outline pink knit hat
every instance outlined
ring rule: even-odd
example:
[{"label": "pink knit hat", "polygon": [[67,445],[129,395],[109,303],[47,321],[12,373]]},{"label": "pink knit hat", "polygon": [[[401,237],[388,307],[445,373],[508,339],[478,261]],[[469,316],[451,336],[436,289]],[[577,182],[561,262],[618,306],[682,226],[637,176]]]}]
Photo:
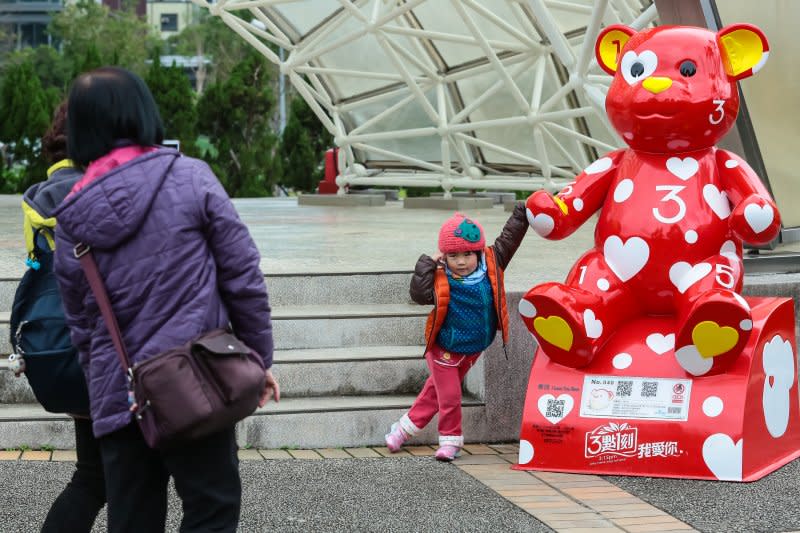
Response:
[{"label": "pink knit hat", "polygon": [[478,222],[460,213],[456,213],[443,224],[440,230],[439,237],[439,250],[443,253],[452,253],[474,251],[481,251],[485,246],[485,238],[483,229]]}]

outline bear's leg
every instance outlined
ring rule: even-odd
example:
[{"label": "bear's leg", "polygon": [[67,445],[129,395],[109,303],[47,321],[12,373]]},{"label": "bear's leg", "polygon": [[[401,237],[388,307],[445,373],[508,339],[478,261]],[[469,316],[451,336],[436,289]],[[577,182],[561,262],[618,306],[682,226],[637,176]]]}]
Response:
[{"label": "bear's leg", "polygon": [[523,296],[519,308],[524,322],[550,359],[562,365],[578,368],[590,363],[599,349],[616,329],[619,324],[641,313],[638,303],[626,285],[618,279],[605,262],[602,253],[593,249],[582,256],[569,273],[565,283],[547,283],[536,286]]},{"label": "bear's leg", "polygon": [[[743,267],[741,259],[733,254],[713,256],[689,269],[683,268],[684,277],[681,281],[671,270],[671,279],[678,289],[676,302],[677,312],[676,359],[683,369],[695,376],[718,374],[727,370],[739,355],[747,343],[752,327],[752,319],[749,305],[739,293],[742,285]],[[695,281],[699,274],[706,271],[706,275]]]}]

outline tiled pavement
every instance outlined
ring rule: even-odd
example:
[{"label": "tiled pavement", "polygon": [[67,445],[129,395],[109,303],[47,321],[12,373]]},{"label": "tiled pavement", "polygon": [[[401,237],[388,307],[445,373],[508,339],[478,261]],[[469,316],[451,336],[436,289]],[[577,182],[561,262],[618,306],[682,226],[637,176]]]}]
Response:
[{"label": "tiled pavement", "polygon": [[[454,465],[557,532],[573,533],[638,532],[695,531],[692,527],[597,476],[511,470],[511,465],[517,462],[518,444],[471,444],[464,447],[462,456],[455,461]],[[310,460],[415,456],[434,456],[435,448],[427,446],[410,446],[393,455],[384,447],[331,449],[241,449],[238,454],[241,461]],[[75,452],[71,450],[0,450],[0,461],[76,461]]]}]

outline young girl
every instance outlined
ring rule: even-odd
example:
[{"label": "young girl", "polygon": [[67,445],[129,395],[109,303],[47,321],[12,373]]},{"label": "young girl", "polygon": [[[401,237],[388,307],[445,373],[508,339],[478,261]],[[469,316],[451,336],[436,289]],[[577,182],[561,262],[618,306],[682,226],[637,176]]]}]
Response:
[{"label": "young girl", "polygon": [[486,247],[483,228],[474,220],[458,212],[445,222],[439,232],[439,253],[431,257],[424,254],[417,261],[409,293],[416,303],[434,306],[426,325],[426,344],[425,357],[431,374],[411,408],[391,429],[385,438],[387,448],[393,452],[399,451],[404,442],[424,428],[438,411],[439,448],[436,453],[436,460],[451,461],[457,456],[464,442],[461,425],[461,382],[481,354],[493,342],[497,329],[502,331],[504,351],[508,338],[508,318],[503,279],[503,273],[520,244],[528,227],[524,206],[518,203],[493,246]]}]

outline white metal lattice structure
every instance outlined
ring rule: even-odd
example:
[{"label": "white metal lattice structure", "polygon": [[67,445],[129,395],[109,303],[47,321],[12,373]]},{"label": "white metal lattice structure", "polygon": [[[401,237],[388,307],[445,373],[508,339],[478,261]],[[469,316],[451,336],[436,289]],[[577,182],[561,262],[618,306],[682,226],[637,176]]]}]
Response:
[{"label": "white metal lattice structure", "polygon": [[[597,155],[623,145],[606,120],[603,101],[611,78],[601,71],[594,60],[594,43],[601,26],[621,22],[638,29],[653,24],[658,14],[651,0],[221,0],[214,3],[193,0],[223,21],[282,70],[331,133],[340,149],[338,186],[341,194],[345,185],[415,186],[441,187],[448,197],[453,188],[508,190],[560,189]],[[283,62],[275,51],[276,46],[286,50]]]}]

